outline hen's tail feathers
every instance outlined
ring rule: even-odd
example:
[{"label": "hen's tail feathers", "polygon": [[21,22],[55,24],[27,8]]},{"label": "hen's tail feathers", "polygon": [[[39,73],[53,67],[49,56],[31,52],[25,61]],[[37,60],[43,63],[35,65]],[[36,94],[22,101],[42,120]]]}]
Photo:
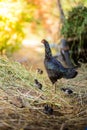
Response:
[{"label": "hen's tail feathers", "polygon": [[72,69],[68,69],[67,72],[68,73],[65,73],[64,77],[67,79],[75,78],[77,76],[78,72],[76,70]]}]

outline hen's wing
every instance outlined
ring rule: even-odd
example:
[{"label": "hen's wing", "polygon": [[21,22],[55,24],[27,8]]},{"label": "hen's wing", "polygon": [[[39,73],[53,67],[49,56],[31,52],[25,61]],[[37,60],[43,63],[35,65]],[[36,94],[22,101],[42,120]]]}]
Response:
[{"label": "hen's wing", "polygon": [[56,59],[52,57],[50,60],[46,60],[44,61],[45,65],[45,67],[47,71],[49,77],[53,84],[54,83],[58,80],[56,79],[59,79],[63,77],[64,69],[64,68],[59,61],[56,61]]},{"label": "hen's wing", "polygon": [[[73,78],[77,75],[77,71],[71,68],[67,68],[63,67],[63,65],[57,60],[53,57],[48,61],[45,61],[45,64],[49,77],[52,77],[53,79],[56,78],[54,79],[59,79],[63,77],[63,78],[67,78],[68,79]],[[52,78],[50,78],[50,79],[51,79]]]},{"label": "hen's wing", "polygon": [[48,68],[52,70],[56,71],[60,73],[66,73],[67,72],[67,68],[63,67],[63,66],[58,60],[53,57],[51,59],[46,62],[48,63],[46,63]]}]

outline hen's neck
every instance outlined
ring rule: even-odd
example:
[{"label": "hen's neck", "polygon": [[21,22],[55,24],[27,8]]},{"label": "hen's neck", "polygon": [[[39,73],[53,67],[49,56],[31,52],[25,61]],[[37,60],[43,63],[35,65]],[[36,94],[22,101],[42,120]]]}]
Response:
[{"label": "hen's neck", "polygon": [[52,57],[52,53],[50,47],[48,43],[43,44],[45,45],[45,58],[50,59]]}]

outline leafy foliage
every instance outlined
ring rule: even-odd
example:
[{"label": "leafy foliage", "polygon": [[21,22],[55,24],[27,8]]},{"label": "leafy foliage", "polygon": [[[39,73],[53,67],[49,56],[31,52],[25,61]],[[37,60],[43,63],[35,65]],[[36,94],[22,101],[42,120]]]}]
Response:
[{"label": "leafy foliage", "polygon": [[25,35],[24,29],[26,21],[27,22],[31,22],[33,19],[33,14],[35,7],[34,8],[33,4],[27,3],[26,1],[22,0],[18,0],[14,1],[12,0],[9,2],[6,0],[2,1],[4,0],[1,1],[0,2],[0,51],[1,53],[5,53],[8,54],[13,52],[18,49],[21,45],[23,39]]},{"label": "leafy foliage", "polygon": [[63,35],[67,38],[71,38],[69,37],[74,38],[75,37],[80,38],[85,34],[87,33],[87,7],[83,6],[76,6],[78,7],[74,7],[68,14],[68,18],[66,19],[61,31]]},{"label": "leafy foliage", "polygon": [[87,7],[83,6],[84,5],[80,5],[71,9],[73,10],[68,13],[68,17],[65,21],[64,25],[62,27],[61,32],[64,36],[64,37],[68,39],[69,37],[71,40],[72,41],[68,41],[68,44],[70,45],[72,52],[71,50],[72,54],[71,52],[71,57],[76,60],[76,59],[81,61],[85,63],[87,62],[87,49],[86,51],[87,46],[86,42],[87,40],[87,36],[86,38],[87,32]]}]

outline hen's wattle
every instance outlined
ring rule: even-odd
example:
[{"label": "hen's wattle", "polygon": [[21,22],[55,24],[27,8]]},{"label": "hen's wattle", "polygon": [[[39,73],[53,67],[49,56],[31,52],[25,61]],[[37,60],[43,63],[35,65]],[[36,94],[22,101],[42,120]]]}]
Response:
[{"label": "hen's wattle", "polygon": [[44,38],[41,42],[44,44],[45,48],[45,55],[44,64],[49,78],[53,84],[59,79],[63,78],[70,79],[76,77],[76,76],[78,73],[75,69],[71,68],[65,68],[57,59],[52,56],[52,54],[48,41],[47,42]]}]

